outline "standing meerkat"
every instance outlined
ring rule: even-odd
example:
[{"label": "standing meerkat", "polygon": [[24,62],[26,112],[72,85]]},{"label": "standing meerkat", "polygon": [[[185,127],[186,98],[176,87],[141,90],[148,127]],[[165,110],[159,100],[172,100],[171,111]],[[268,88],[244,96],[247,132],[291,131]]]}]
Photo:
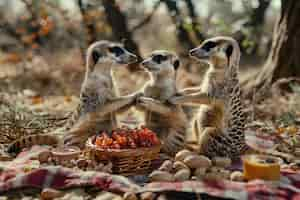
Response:
[{"label": "standing meerkat", "polygon": [[98,132],[104,130],[109,132],[117,127],[116,114],[121,110],[134,103],[137,96],[131,95],[119,97],[116,90],[116,83],[113,76],[113,70],[126,65],[137,61],[137,57],[125,49],[121,44],[107,41],[99,41],[92,44],[87,50],[87,54],[85,78],[81,87],[80,98],[80,102],[76,109],[65,125],[65,126],[49,134],[41,135],[33,135],[22,138],[12,143],[8,148],[8,152],[14,152],[33,144],[55,144],[60,140],[57,134],[64,132],[63,143],[67,145],[77,145],[82,147],[89,136]]},{"label": "standing meerkat", "polygon": [[245,132],[245,123],[246,118],[241,101],[241,95],[238,74],[240,55],[240,49],[238,43],[233,39],[229,37],[215,37],[205,41],[198,47],[190,51],[190,55],[198,60],[208,62],[210,66],[205,75],[199,92],[187,94],[168,100],[174,104],[185,104],[192,103],[203,104],[200,107],[193,126],[193,130],[198,137],[198,141],[200,153],[210,156],[225,156],[234,158],[240,155],[246,149],[244,130]]},{"label": "standing meerkat", "polygon": [[150,81],[146,83],[143,89],[144,96],[138,98],[137,106],[145,110],[145,126],[156,132],[163,143],[162,147],[162,151],[170,155],[173,155],[184,147],[185,143],[185,134],[187,122],[186,116],[180,105],[173,105],[168,102],[168,99],[175,96],[177,92],[176,83],[176,71],[180,64],[177,56],[173,53],[166,51],[160,50],[152,52],[150,56],[142,62],[142,67],[146,69],[151,77]]}]

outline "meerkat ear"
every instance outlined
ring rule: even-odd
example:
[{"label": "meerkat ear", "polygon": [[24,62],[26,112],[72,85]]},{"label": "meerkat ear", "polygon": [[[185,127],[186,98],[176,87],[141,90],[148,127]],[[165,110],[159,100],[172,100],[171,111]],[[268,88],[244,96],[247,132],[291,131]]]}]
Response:
[{"label": "meerkat ear", "polygon": [[102,58],[102,55],[97,51],[93,51],[92,54],[92,58],[94,63],[96,64],[98,61],[101,56]]},{"label": "meerkat ear", "polygon": [[180,64],[180,63],[179,59],[175,59],[174,63],[173,64],[175,70],[177,70],[179,68]]},{"label": "meerkat ear", "polygon": [[232,45],[228,45],[228,47],[227,47],[225,52],[226,52],[227,59],[228,57],[229,59],[232,54],[233,50],[233,46]]}]

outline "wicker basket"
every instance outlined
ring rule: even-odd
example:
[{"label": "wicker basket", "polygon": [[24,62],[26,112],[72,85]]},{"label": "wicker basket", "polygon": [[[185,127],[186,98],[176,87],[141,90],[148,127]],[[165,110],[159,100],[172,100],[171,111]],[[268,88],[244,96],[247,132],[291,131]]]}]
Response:
[{"label": "wicker basket", "polygon": [[99,162],[106,163],[110,161],[113,165],[113,173],[125,175],[132,175],[143,174],[147,173],[151,171],[152,165],[152,161],[158,158],[159,153],[161,148],[161,144],[151,147],[147,148],[127,149],[103,149],[98,147],[94,144],[95,136],[88,139],[86,145],[92,158]]}]

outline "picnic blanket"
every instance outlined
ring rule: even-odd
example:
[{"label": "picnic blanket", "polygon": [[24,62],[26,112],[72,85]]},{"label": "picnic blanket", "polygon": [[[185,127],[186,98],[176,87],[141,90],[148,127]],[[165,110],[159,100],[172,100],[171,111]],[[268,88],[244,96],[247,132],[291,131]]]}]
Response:
[{"label": "picnic blanket", "polygon": [[254,180],[246,183],[242,182],[236,182],[223,180],[211,181],[190,181],[173,183],[159,182],[151,183],[142,188],[139,192],[148,191],[156,192],[171,191],[186,192],[199,193],[203,193],[218,197],[234,199],[241,200],[245,199],[246,200],[278,199],[281,200],[300,200],[300,171],[297,173],[294,171],[287,169],[282,171],[282,176],[280,181],[276,183],[272,182],[268,182],[261,180]]},{"label": "picnic blanket", "polygon": [[35,158],[39,152],[45,151],[45,147],[35,146],[29,151],[21,153],[15,160],[11,161],[1,162],[0,181],[0,193],[15,189],[26,187],[64,189],[74,187],[94,186],[102,190],[121,193],[130,192],[142,193],[147,191],[158,192],[172,191],[177,192],[203,193],[219,197],[237,199],[291,199],[293,200],[300,199],[300,171],[295,171],[288,168],[282,170],[282,176],[280,181],[276,183],[261,181],[263,180],[256,180],[245,183],[222,180],[214,181],[200,181],[172,182],[158,182],[146,184],[142,187],[133,182],[126,177],[99,172],[93,171],[84,171],[57,166],[41,166]]},{"label": "picnic blanket", "polygon": [[93,186],[99,187],[99,189],[107,191],[123,192],[136,191],[140,187],[133,183],[128,179],[122,176],[114,175],[111,174],[93,171],[85,171],[68,168],[60,166],[41,166],[38,160],[35,160],[40,152],[48,151],[48,147],[42,146],[33,146],[30,150],[20,153],[17,158],[12,161],[8,161],[0,162],[0,193],[15,189],[26,187],[63,189],[74,187]]}]

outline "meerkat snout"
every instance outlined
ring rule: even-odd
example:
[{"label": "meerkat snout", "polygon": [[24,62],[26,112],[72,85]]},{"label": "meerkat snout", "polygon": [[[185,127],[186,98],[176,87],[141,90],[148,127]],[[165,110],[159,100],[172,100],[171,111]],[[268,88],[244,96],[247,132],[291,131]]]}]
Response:
[{"label": "meerkat snout", "polygon": [[200,46],[190,50],[189,53],[190,56],[199,59],[209,59],[209,58],[214,51],[216,46],[217,46],[216,42],[212,41],[204,41]]},{"label": "meerkat snout", "polygon": [[111,53],[113,57],[116,61],[117,63],[122,64],[131,64],[138,61],[137,56],[131,53],[124,48],[120,46],[113,46],[108,48],[109,52]]}]

